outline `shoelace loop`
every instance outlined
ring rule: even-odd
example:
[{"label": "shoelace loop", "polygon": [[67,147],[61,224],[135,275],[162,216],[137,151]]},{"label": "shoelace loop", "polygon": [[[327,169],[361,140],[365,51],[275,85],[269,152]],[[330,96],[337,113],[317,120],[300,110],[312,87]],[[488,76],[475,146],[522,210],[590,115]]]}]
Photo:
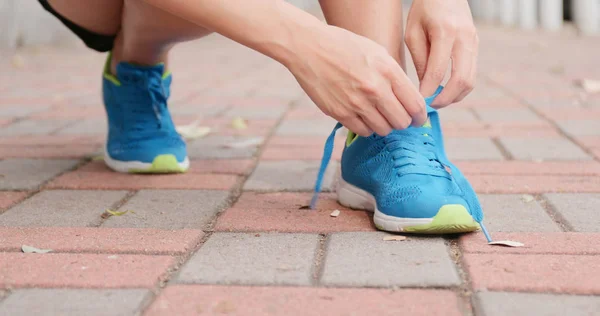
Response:
[{"label": "shoelace loop", "polygon": [[[162,118],[164,109],[166,106],[167,97],[162,78],[160,74],[153,72],[134,71],[134,73],[126,77],[130,82],[136,85],[136,88],[131,103],[128,104],[129,113],[132,117],[126,118],[126,122],[131,122],[130,128],[136,132],[141,133],[148,130],[147,126],[149,122],[148,117],[151,114],[155,119],[156,127],[160,129],[162,126]],[[139,104],[140,97],[142,98],[149,97],[151,102],[151,107]]]},{"label": "shoelace loop", "polygon": [[[427,129],[428,133],[423,133],[419,136],[412,132],[396,133],[405,137],[394,137],[392,134],[392,143],[401,142],[409,137],[414,137],[405,144],[398,143],[397,148],[402,148],[402,150],[398,150],[398,163],[404,166],[417,162],[422,163],[424,155],[411,155],[406,152],[416,152],[416,148],[408,149],[412,146],[427,146],[426,142],[420,145],[415,143],[415,139],[422,139],[423,134],[431,135],[433,142],[430,144],[436,149],[435,156],[440,164],[450,169],[450,175],[463,193],[471,214],[475,221],[479,224],[484,235],[488,242],[492,242],[492,239],[483,222],[483,212],[476,194],[471,186],[460,170],[448,160],[445,150],[438,111],[430,106],[433,100],[444,89],[440,86],[433,96],[426,98],[426,103],[427,111],[432,128]],[[322,186],[323,179],[333,151],[336,132],[344,125],[338,122],[327,139],[324,147],[324,151],[316,182],[313,196],[310,205],[310,209],[315,209]],[[419,166],[417,169],[421,170],[428,169],[433,169],[433,165],[432,160],[428,159],[426,165],[432,168],[423,168]]]}]

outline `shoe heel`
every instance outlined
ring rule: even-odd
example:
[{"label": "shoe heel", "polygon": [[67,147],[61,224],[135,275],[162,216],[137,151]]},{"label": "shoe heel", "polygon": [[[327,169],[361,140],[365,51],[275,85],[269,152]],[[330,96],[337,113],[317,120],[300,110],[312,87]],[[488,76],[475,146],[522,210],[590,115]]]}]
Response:
[{"label": "shoe heel", "polygon": [[375,208],[375,202],[373,197],[368,193],[346,182],[341,178],[340,178],[337,190],[338,202],[342,205],[349,208],[356,209],[365,210],[373,212]]}]

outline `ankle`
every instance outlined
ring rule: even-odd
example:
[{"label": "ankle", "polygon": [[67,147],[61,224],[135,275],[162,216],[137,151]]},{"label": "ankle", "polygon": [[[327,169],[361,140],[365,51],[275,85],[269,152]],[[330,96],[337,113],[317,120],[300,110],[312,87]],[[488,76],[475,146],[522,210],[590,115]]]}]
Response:
[{"label": "ankle", "polygon": [[131,41],[125,41],[122,32],[119,32],[115,40],[110,62],[110,70],[111,74],[116,76],[117,72],[117,66],[120,62],[124,62],[140,66],[152,66],[161,63],[165,64],[165,72],[167,72],[167,66],[168,54],[171,47],[165,47],[162,45],[150,45],[142,43],[135,43]]}]

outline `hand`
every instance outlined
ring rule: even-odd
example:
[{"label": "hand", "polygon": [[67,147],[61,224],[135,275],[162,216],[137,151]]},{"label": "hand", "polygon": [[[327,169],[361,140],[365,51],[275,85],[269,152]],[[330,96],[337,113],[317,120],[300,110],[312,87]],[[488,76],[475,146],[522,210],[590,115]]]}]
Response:
[{"label": "hand", "polygon": [[471,92],[474,86],[479,41],[467,0],[414,0],[408,15],[406,35],[406,43],[413,59],[420,82],[420,92],[425,96],[432,95],[444,79],[449,65],[452,59],[451,76],[443,91],[432,103],[433,107],[440,108],[461,100]]},{"label": "hand", "polygon": [[298,42],[294,60],[286,65],[293,74],[307,94],[323,112],[337,120],[350,130],[362,136],[369,136],[374,132],[382,136],[389,134],[394,129],[403,129],[412,125],[421,126],[426,121],[427,116],[424,99],[397,63],[382,46],[366,38],[333,26],[323,26],[311,35],[294,38]]}]

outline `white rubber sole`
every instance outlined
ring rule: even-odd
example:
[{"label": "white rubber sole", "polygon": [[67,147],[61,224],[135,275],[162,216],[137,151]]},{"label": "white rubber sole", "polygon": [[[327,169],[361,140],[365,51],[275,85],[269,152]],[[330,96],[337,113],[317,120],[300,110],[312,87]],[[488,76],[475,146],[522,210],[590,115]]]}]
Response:
[{"label": "white rubber sole", "polygon": [[377,204],[375,198],[369,193],[346,182],[340,176],[337,190],[338,200],[341,205],[354,209],[359,209],[374,212],[374,216],[373,217],[375,226],[381,230],[393,232],[404,232],[405,228],[423,225],[431,224],[434,218],[403,218],[395,217],[384,214],[377,209]]},{"label": "white rubber sole", "polygon": [[[105,150],[104,159],[107,166],[113,170],[122,173],[171,173],[184,172],[188,170],[190,165],[188,157],[187,156],[183,162],[178,162],[174,156],[170,155],[165,155],[159,156],[151,163],[147,163],[139,161],[119,161],[111,158]],[[166,164],[164,163],[159,163],[158,159],[167,156],[173,156]],[[162,158],[159,162],[164,162]]]}]

